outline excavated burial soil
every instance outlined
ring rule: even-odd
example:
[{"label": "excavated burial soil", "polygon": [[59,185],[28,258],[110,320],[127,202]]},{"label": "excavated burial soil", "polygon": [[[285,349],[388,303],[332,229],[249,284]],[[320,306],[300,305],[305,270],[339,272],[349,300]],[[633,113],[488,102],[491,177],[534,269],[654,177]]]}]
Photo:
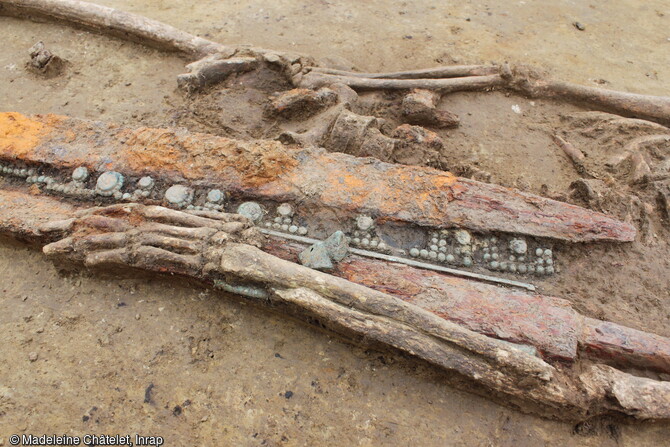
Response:
[{"label": "excavated burial soil", "polygon": [[[243,304],[236,299],[163,278],[92,278],[85,274],[62,276],[36,251],[5,240],[0,247],[4,312],[0,317],[3,364],[8,365],[0,378],[0,435],[6,443],[10,433],[76,432],[161,434],[172,444],[320,445],[402,445],[419,440],[424,445],[664,445],[669,427],[659,424],[624,424],[604,420],[575,427],[534,418],[449,387],[443,374],[400,356],[361,350],[317,330]],[[134,45],[61,27],[0,18],[0,34],[7,43],[0,54],[5,76],[0,85],[4,109],[28,113],[54,112],[127,124],[180,124],[179,112],[194,105],[173,89],[175,76],[184,70],[182,60]],[[541,192],[543,183],[560,195],[578,175],[549,137],[560,113],[574,112],[577,108],[544,102],[532,106],[527,99],[499,94],[458,94],[447,97],[442,105],[461,116],[462,127],[444,136],[448,151],[444,153],[449,165],[473,165],[492,173],[495,182]],[[543,292],[571,299],[581,313],[669,336],[667,232],[654,217],[648,241],[623,247],[601,245],[561,250],[560,259],[570,259],[560,276],[538,283]],[[231,92],[229,102],[217,111],[240,135],[273,136],[255,121],[263,117],[248,112],[264,99],[255,93]],[[65,76],[44,81],[22,70],[28,48],[40,38],[73,64]],[[615,84],[643,85],[641,92],[664,94],[652,78],[637,79],[632,73],[589,66],[587,72],[608,73]],[[207,119],[189,128],[224,133]],[[653,55],[632,54],[645,67]],[[145,390],[153,382],[152,402],[144,403]],[[536,60],[552,65],[552,58],[533,53]],[[365,69],[383,68],[373,58]],[[485,56],[493,47],[482,37]],[[520,116],[510,110],[517,103],[523,112]],[[626,22],[628,16],[612,14],[617,21]],[[416,60],[432,65],[423,53]],[[28,360],[31,352],[39,354],[35,363]],[[559,50],[571,52],[569,41]],[[486,23],[475,26],[488,33]]]}]

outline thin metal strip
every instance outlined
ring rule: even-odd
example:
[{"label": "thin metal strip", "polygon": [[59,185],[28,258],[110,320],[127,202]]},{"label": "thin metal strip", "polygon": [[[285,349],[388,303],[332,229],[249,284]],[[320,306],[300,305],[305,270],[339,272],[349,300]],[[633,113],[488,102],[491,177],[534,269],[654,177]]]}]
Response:
[{"label": "thin metal strip", "polygon": [[[522,288],[532,291],[536,291],[536,287],[532,284],[486,275],[445,267],[413,260],[360,249],[350,247],[349,251],[354,254],[361,256],[399,263],[425,269],[451,274],[457,276],[470,278],[478,280]],[[312,238],[296,235],[279,232],[262,228],[259,230],[265,234],[299,242],[311,245],[320,241]]]}]

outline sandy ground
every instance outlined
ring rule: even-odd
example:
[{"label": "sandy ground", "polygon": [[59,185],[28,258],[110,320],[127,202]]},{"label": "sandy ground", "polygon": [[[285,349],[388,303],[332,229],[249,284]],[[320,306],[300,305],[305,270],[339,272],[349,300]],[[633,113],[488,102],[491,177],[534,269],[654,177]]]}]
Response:
[{"label": "sandy ground", "polygon": [[[0,241],[0,342],[0,446],[13,433],[136,433],[165,436],[168,445],[420,445],[531,446],[670,445],[669,425],[604,421],[579,426],[540,419],[448,387],[443,373],[399,355],[364,350],[317,330],[226,296],[171,278],[95,278],[85,274],[60,274],[37,250],[8,241]],[[102,3],[146,15],[224,43],[243,43],[301,52],[370,70],[406,69],[448,63],[473,63],[505,60],[537,65],[564,79],[591,85],[603,78],[611,88],[668,95],[669,7],[665,1],[603,3],[505,1],[490,5],[469,1],[453,5],[438,1],[394,2],[200,2],[187,8],[174,0],[156,2],[107,1]],[[175,122],[174,111],[189,107],[188,100],[175,90],[175,76],[183,71],[184,60],[152,50],[61,26],[0,18],[0,36],[5,43],[0,51],[0,109],[31,113],[53,112],[126,124],[158,125]],[[447,106],[462,117],[463,126],[448,136],[453,142],[449,162],[467,161],[493,173],[497,183],[539,191],[542,185],[561,192],[578,176],[555,152],[532,164],[523,161],[551,145],[546,129],[556,124],[556,114],[577,109],[500,95],[489,101],[480,101],[477,95],[452,95]],[[666,242],[653,241],[628,252],[597,247],[576,253],[563,277],[540,284],[544,291],[573,300],[580,312],[670,336],[668,266]],[[39,39],[71,63],[67,75],[47,81],[24,71],[28,48]],[[640,269],[636,264],[651,256],[662,261]],[[515,103],[525,111],[521,117],[508,112]],[[500,132],[499,118],[504,114],[507,131]],[[571,24],[577,20],[586,27],[581,32]],[[531,129],[523,120],[540,124]],[[149,400],[144,393],[153,384]]]}]

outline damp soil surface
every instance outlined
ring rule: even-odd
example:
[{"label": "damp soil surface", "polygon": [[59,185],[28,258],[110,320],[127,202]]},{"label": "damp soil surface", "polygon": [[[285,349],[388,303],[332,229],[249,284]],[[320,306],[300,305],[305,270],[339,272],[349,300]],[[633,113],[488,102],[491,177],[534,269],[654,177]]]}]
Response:
[{"label": "damp soil surface", "polygon": [[[444,373],[396,353],[366,350],[319,330],[227,295],[170,277],[96,276],[81,271],[64,273],[45,260],[37,248],[0,239],[0,392],[0,445],[7,445],[10,434],[134,434],[164,436],[167,445],[400,445],[535,446],[668,445],[669,425],[598,419],[577,425],[542,419],[450,387]],[[549,4],[519,1],[446,3],[435,1],[200,2],[187,7],[175,0],[138,2],[117,0],[102,3],[155,18],[225,44],[246,43],[312,55],[337,67],[374,71],[422,68],[441,64],[503,62],[532,64],[564,80],[649,94],[670,95],[670,66],[662,62],[670,50],[670,10],[664,1],[637,2],[630,0],[605,5],[559,1]],[[580,313],[670,337],[670,230],[655,186],[634,183],[627,165],[606,169],[607,161],[621,154],[632,140],[666,131],[588,114],[578,105],[536,100],[497,92],[453,94],[443,98],[438,106],[461,117],[458,129],[435,130],[444,143],[437,155],[440,168],[607,212],[635,224],[640,234],[634,244],[555,246],[561,274],[534,281],[542,293],[570,299]],[[176,76],[184,71],[184,59],[133,44],[58,25],[0,18],[0,110],[27,113],[56,113],[135,126],[176,126],[239,138],[274,138],[285,128],[300,126],[267,114],[270,93],[287,87],[270,79],[245,79],[189,97],[176,89]],[[385,131],[402,123],[397,111],[402,94],[362,94],[357,112],[385,118]],[[29,48],[39,40],[67,62],[61,74],[47,78],[26,70]],[[585,152],[586,165],[578,170],[553,140],[559,134]],[[663,147],[646,147],[645,154],[653,170],[662,164]],[[413,163],[434,166],[435,160],[417,158]]]}]

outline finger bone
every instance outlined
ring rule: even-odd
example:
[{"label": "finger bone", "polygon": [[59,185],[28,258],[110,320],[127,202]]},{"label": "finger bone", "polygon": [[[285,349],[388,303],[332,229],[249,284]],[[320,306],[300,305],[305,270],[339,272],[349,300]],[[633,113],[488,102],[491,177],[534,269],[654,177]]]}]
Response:
[{"label": "finger bone", "polygon": [[147,218],[159,221],[191,227],[208,227],[212,228],[217,226],[218,222],[215,220],[171,209],[158,206],[149,206],[144,208],[140,209],[141,213]]},{"label": "finger bone", "polygon": [[124,247],[120,249],[117,249],[93,252],[87,255],[84,262],[87,267],[96,267],[108,265],[125,266],[130,265],[130,259],[128,252]]},{"label": "finger bone", "polygon": [[70,219],[46,222],[39,227],[39,231],[43,233],[59,232],[63,232],[71,230],[76,219],[72,218]]},{"label": "finger bone", "polygon": [[68,255],[74,253],[74,247],[75,239],[71,237],[68,237],[49,244],[48,244],[43,247],[43,253],[48,257]]},{"label": "finger bone", "polygon": [[171,251],[175,250],[179,252],[189,252],[195,254],[200,252],[201,243],[196,243],[183,239],[167,236],[163,234],[150,232],[152,233],[140,233],[137,238],[138,242],[143,245],[166,249]]},{"label": "finger bone", "polygon": [[94,250],[120,248],[126,244],[128,238],[126,233],[105,233],[103,234],[99,234],[82,237],[77,243],[77,250],[84,250],[89,251]]},{"label": "finger bone", "polygon": [[140,246],[136,251],[135,266],[149,270],[164,272],[174,272],[188,274],[194,276],[200,276],[201,270],[201,256],[179,254],[159,248],[148,246]]},{"label": "finger bone", "polygon": [[208,238],[218,230],[206,227],[194,228],[181,227],[154,222],[149,223],[143,224],[137,228],[139,232],[150,232],[161,233],[170,236],[199,240]]}]

